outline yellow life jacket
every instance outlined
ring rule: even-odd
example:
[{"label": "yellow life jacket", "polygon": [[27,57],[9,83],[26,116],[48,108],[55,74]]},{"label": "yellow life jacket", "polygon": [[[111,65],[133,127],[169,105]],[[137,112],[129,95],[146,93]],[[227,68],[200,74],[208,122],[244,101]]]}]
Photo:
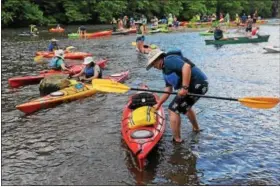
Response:
[{"label": "yellow life jacket", "polygon": [[139,108],[138,108],[132,112],[130,118],[129,116],[129,121],[128,125],[130,129],[134,129],[140,127],[154,125],[156,122],[156,117],[157,117],[155,112],[155,108],[148,106],[144,106]]}]

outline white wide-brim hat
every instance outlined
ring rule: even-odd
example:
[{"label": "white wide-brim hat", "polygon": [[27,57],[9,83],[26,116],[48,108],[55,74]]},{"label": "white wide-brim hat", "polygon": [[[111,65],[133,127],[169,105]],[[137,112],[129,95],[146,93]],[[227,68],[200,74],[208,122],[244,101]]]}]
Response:
[{"label": "white wide-brim hat", "polygon": [[164,52],[159,49],[154,49],[153,51],[152,49],[148,55],[148,63],[146,65],[146,69],[147,71],[152,67],[154,62],[160,55],[164,54]]},{"label": "white wide-brim hat", "polygon": [[83,64],[86,65],[92,63],[90,62],[94,62],[94,61],[93,57],[87,57],[83,59],[85,60],[84,61]]},{"label": "white wide-brim hat", "polygon": [[60,58],[64,59],[64,51],[60,49],[55,51],[55,55],[56,57],[60,57]]},{"label": "white wide-brim hat", "polygon": [[51,38],[51,42],[56,42],[60,40],[56,40],[54,37],[52,40]]}]

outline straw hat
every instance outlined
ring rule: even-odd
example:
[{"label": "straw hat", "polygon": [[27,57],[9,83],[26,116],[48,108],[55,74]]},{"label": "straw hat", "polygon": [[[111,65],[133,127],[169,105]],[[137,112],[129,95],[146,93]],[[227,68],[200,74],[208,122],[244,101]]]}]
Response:
[{"label": "straw hat", "polygon": [[93,57],[87,57],[83,59],[85,60],[84,61],[83,64],[86,65],[90,64],[91,62],[95,62],[94,61]]},{"label": "straw hat", "polygon": [[54,37],[52,40],[51,38],[51,42],[56,42],[60,40],[56,40]]},{"label": "straw hat", "polygon": [[154,62],[160,55],[164,54],[164,52],[159,49],[154,49],[156,50],[152,50],[148,55],[148,63],[146,65],[146,69],[147,71],[152,67]]},{"label": "straw hat", "polygon": [[64,59],[64,51],[60,49],[55,51],[55,55],[56,57],[60,57],[60,58]]}]

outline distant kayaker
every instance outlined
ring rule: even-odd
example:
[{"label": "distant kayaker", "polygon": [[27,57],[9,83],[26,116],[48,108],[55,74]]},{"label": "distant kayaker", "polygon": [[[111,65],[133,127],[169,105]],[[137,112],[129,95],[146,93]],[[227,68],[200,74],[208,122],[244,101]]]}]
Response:
[{"label": "distant kayaker", "polygon": [[173,27],[173,18],[171,13],[169,13],[168,20],[168,27]]},{"label": "distant kayaker", "polygon": [[144,53],[145,53],[144,43],[145,39],[145,35],[143,23],[140,21],[141,22],[137,22],[136,25],[136,46],[139,51],[139,52]]},{"label": "distant kayaker", "polygon": [[51,41],[48,47],[48,51],[53,52],[54,50],[58,50],[59,48],[57,42],[59,40],[57,40],[53,38],[52,40],[51,38]]},{"label": "distant kayaker", "polygon": [[123,23],[122,19],[118,18],[117,22],[118,26],[118,31],[120,31],[124,30]]},{"label": "distant kayaker", "polygon": [[258,11],[256,9],[253,15],[253,23],[255,26],[258,16]]},{"label": "distant kayaker", "polygon": [[[165,87],[164,91],[168,92],[172,92],[174,87],[175,90],[179,89],[178,93],[168,106],[169,114],[170,124],[172,131],[174,141],[179,143],[183,141],[182,140],[180,131],[181,123],[181,119],[180,114],[185,114],[189,119],[192,125],[193,132],[199,132],[200,130],[197,120],[196,115],[192,107],[199,99],[201,97],[188,96],[188,93],[203,94],[203,95],[207,92],[208,88],[208,83],[206,75],[194,64],[189,60],[182,55],[181,51],[170,51],[169,53],[165,53],[159,49],[155,49],[150,52],[148,56],[148,62],[145,69],[149,70],[152,66],[153,67],[162,71],[165,83]],[[158,110],[165,101],[169,98],[170,94],[163,94],[158,103],[154,107]]]},{"label": "distant kayaker", "polygon": [[151,20],[152,24],[152,29],[157,29],[158,27],[158,19],[155,15],[154,18]]},{"label": "distant kayaker", "polygon": [[179,27],[179,21],[178,21],[176,16],[174,14],[173,21],[174,28],[175,26],[176,28]]},{"label": "distant kayaker", "polygon": [[148,31],[147,26],[147,19],[145,15],[143,13],[140,21],[142,22],[142,23],[144,30],[145,35]]},{"label": "distant kayaker", "polygon": [[38,35],[39,33],[37,28],[36,25],[32,25],[34,24],[30,25],[30,33],[33,35]]},{"label": "distant kayaker", "polygon": [[230,21],[230,17],[229,13],[227,13],[224,19],[224,20],[228,25]]},{"label": "distant kayaker", "polygon": [[85,36],[86,34],[86,27],[82,25],[82,27],[81,25],[78,29],[78,34],[82,36]]},{"label": "distant kayaker", "polygon": [[57,29],[62,29],[60,26],[60,24],[57,24],[56,30]]},{"label": "distant kayaker", "polygon": [[223,34],[223,30],[219,27],[221,26],[217,26],[214,31],[214,36],[215,40],[222,40],[227,38],[224,38]]},{"label": "distant kayaker", "polygon": [[260,27],[255,27],[257,28],[253,29],[251,35],[254,36],[258,36],[259,28]]},{"label": "distant kayaker", "polygon": [[238,14],[236,12],[235,21],[236,25],[239,26],[241,21],[240,22],[240,18]]},{"label": "distant kayaker", "polygon": [[58,70],[71,71],[70,69],[66,68],[66,66],[64,62],[64,51],[60,49],[55,51],[55,55],[51,60],[49,64],[49,67],[54,70]]},{"label": "distant kayaker", "polygon": [[133,17],[131,17],[130,20],[130,28],[135,28],[135,21]]},{"label": "distant kayaker", "polygon": [[246,32],[252,32],[253,20],[252,21],[250,14],[248,17],[246,29]]},{"label": "distant kayaker", "polygon": [[111,22],[112,26],[113,33],[114,32],[116,32],[117,28],[117,22],[115,18],[113,18]]},{"label": "distant kayaker", "polygon": [[82,63],[86,66],[81,70],[81,72],[77,74],[72,76],[73,77],[77,77],[82,81],[90,81],[96,78],[102,78],[102,71],[100,67],[94,61],[93,57],[86,57],[85,59],[84,57],[84,62]]},{"label": "distant kayaker", "polygon": [[245,24],[247,19],[247,17],[244,12],[241,18],[242,22],[242,24]]}]

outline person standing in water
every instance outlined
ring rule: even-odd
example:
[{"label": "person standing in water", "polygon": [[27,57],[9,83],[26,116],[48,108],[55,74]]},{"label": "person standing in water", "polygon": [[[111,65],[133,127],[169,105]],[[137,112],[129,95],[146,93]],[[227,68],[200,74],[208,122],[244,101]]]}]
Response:
[{"label": "person standing in water", "polygon": [[[173,88],[177,90],[179,89],[178,93],[169,105],[168,110],[169,112],[170,126],[172,130],[173,137],[173,141],[180,143],[183,141],[181,137],[181,118],[180,114],[186,115],[189,119],[192,125],[193,132],[201,132],[200,128],[198,124],[195,112],[192,107],[199,99],[201,97],[193,96],[189,96],[188,93],[200,94],[204,95],[208,90],[208,83],[207,76],[193,63],[188,59],[183,56],[180,50],[170,51],[169,53],[165,53],[159,49],[155,49],[150,52],[148,56],[148,62],[145,68],[148,70],[152,67],[162,71],[165,83],[165,87],[164,91],[168,92],[172,92]],[[169,98],[170,94],[164,93],[161,97],[159,101],[154,107],[157,111],[165,101]]]}]

